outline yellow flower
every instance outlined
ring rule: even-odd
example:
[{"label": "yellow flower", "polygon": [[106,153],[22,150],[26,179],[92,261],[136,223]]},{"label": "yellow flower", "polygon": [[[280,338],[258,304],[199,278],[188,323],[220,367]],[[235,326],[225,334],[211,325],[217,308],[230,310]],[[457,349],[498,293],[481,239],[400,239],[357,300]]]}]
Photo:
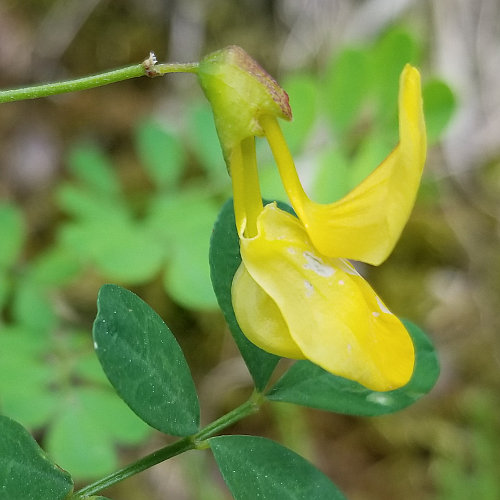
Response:
[{"label": "yellow flower", "polygon": [[[218,132],[232,179],[235,215],[242,262],[233,280],[232,289],[233,308],[241,330],[254,344],[271,353],[295,359],[308,359],[330,372],[357,381],[371,390],[384,391],[400,388],[410,380],[414,365],[414,349],[410,336],[400,321],[388,308],[346,259],[353,259],[377,265],[384,261],[393,249],[410,214],[418,189],[426,155],[426,145],[419,72],[408,64],[400,76],[399,107],[399,143],[389,156],[359,185],[339,201],[326,205],[314,203],[305,194],[276,118],[291,118],[287,96],[274,80],[239,48],[231,47],[208,57],[200,66],[200,81],[213,108]],[[265,135],[271,147],[285,188],[298,218],[279,209],[275,203],[263,206],[259,186],[255,150],[255,135]]]}]

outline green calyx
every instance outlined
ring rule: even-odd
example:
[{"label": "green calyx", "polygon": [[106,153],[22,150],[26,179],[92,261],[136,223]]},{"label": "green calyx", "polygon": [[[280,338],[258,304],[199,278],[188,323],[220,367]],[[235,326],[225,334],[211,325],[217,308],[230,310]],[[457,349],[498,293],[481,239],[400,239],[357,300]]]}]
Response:
[{"label": "green calyx", "polygon": [[229,46],[225,48],[207,55],[199,64],[198,75],[203,90],[213,109],[216,127],[226,162],[228,167],[232,149],[244,139],[248,137],[265,135],[259,123],[259,118],[263,115],[270,115],[290,120],[292,116],[287,94],[267,72],[239,46]]}]

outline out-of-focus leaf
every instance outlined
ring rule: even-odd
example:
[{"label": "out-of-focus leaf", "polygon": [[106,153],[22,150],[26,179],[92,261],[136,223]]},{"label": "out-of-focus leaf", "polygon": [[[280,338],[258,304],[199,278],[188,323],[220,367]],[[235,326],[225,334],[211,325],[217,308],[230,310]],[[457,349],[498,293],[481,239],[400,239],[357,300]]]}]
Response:
[{"label": "out-of-focus leaf", "polygon": [[258,162],[259,168],[259,177],[261,188],[262,197],[266,199],[278,200],[284,202],[289,200],[280,177],[278,169],[274,163],[264,161],[262,162]]},{"label": "out-of-focus leaf", "polygon": [[327,71],[323,93],[327,113],[337,131],[342,132],[352,125],[353,122],[359,114],[361,105],[366,95],[366,91],[368,87],[369,75],[368,55],[366,51],[354,48],[347,48],[341,51],[339,55],[335,57]]},{"label": "out-of-focus leaf", "polygon": [[202,104],[196,104],[189,110],[188,123],[189,140],[198,160],[212,179],[227,179],[227,172],[215,126],[213,115],[207,102]]},{"label": "out-of-focus leaf", "polygon": [[0,201],[0,233],[1,237],[0,250],[0,271],[12,265],[18,257],[23,245],[25,237],[25,229],[23,217],[19,209],[13,205],[6,202]]},{"label": "out-of-focus leaf", "polygon": [[222,475],[235,500],[288,500],[345,500],[344,496],[328,477],[299,455],[275,442],[262,437],[250,436],[227,435],[209,439],[210,446]]},{"label": "out-of-focus leaf", "polygon": [[75,146],[70,150],[67,161],[69,169],[73,174],[89,188],[98,192],[101,194],[114,195],[118,194],[120,190],[120,184],[112,165],[108,158],[98,146],[90,144],[80,144]]},{"label": "out-of-focus leaf", "polygon": [[356,154],[350,163],[348,171],[348,181],[349,191],[362,182],[386,157],[397,143],[397,138],[395,138],[393,145],[388,144],[381,135],[373,134],[365,138]]},{"label": "out-of-focus leaf", "polygon": [[73,367],[73,372],[74,376],[83,381],[102,386],[109,386],[109,382],[94,352],[88,352],[79,355],[75,361]]},{"label": "out-of-focus leaf", "polygon": [[303,146],[314,123],[317,111],[317,98],[318,92],[316,80],[312,76],[305,74],[299,74],[289,77],[281,84],[288,94],[293,115],[293,120],[290,122],[282,121],[281,126],[291,152],[296,153]]},{"label": "out-of-focus leaf", "polygon": [[71,471],[74,477],[81,479],[90,479],[110,472],[117,466],[118,460],[115,444],[135,445],[147,437],[151,429],[132,412],[112,390],[112,388],[106,389],[80,386],[66,394],[66,399],[59,409],[47,433],[46,442],[48,451],[61,465]]},{"label": "out-of-focus leaf", "polygon": [[156,429],[169,434],[185,436],[197,432],[199,425],[199,405],[195,387],[185,358],[175,338],[160,317],[143,301],[131,292],[115,285],[106,285],[101,288],[98,298],[98,312],[93,329],[94,345],[101,364],[110,381],[120,396],[140,418]]},{"label": "out-of-focus leaf", "polygon": [[397,113],[397,103],[399,84],[399,76],[406,63],[417,64],[419,57],[419,47],[415,38],[408,32],[399,28],[394,28],[385,33],[374,47],[372,56],[370,57],[371,67],[371,77],[369,80],[372,84],[374,92],[378,102],[377,111],[377,122],[382,125],[387,122],[392,123],[396,121]]},{"label": "out-of-focus leaf", "polygon": [[[25,387],[23,383],[17,387],[17,382],[13,382],[16,386],[0,394],[0,406],[2,413],[20,422],[30,430],[39,429],[49,424],[52,418],[57,412],[60,406],[60,398],[58,394],[52,391],[47,387],[38,388],[34,386]],[[20,370],[15,376],[23,376],[23,370]]]},{"label": "out-of-focus leaf", "polygon": [[13,317],[19,324],[32,329],[37,332],[42,333],[46,333],[53,329],[57,323],[58,319],[47,293],[43,287],[29,281],[25,281],[18,284],[14,298],[13,305]]},{"label": "out-of-focus leaf", "polygon": [[[15,326],[2,326],[0,333],[0,366],[2,361],[7,360],[17,356],[24,357],[30,357],[43,356],[47,350],[52,347],[51,343],[48,337],[39,334],[35,331],[23,327],[18,324]],[[0,376],[0,385],[3,379]]]},{"label": "out-of-focus leaf", "polygon": [[435,79],[426,82],[423,88],[424,113],[426,125],[427,135],[429,143],[433,143],[437,141],[452,117],[456,107],[456,100],[454,95],[449,86],[443,81]]},{"label": "out-of-focus leaf", "polygon": [[70,475],[52,463],[30,434],[18,423],[5,416],[0,416],[0,498],[6,500],[62,500],[68,497],[73,489],[73,482]]},{"label": "out-of-focus leaf", "polygon": [[164,281],[165,288],[171,297],[177,302],[185,307],[196,309],[208,310],[215,309],[217,304],[215,295],[209,279],[209,265],[208,261],[209,245],[210,239],[208,235],[205,241],[198,245],[194,243],[181,249],[178,245],[174,250],[164,275]]},{"label": "out-of-focus leaf", "polygon": [[125,219],[120,221],[109,221],[105,220],[69,224],[64,227],[60,234],[60,240],[62,245],[68,248],[88,264],[93,264],[106,279],[116,281],[122,281],[132,284],[142,283],[150,279],[160,270],[164,256],[164,250],[159,241],[146,231],[141,223]]},{"label": "out-of-focus leaf", "polygon": [[146,438],[151,432],[151,428],[134,413],[130,409],[115,393],[108,389],[88,388],[81,388],[78,392],[78,396],[83,408],[90,414],[96,425],[102,428],[107,434],[109,439],[120,444],[131,445],[137,444]]},{"label": "out-of-focus leaf", "polygon": [[185,155],[183,147],[176,136],[165,127],[153,120],[149,119],[139,123],[136,129],[135,139],[137,152],[142,163],[146,169],[149,175],[158,187],[166,189],[175,187],[182,173],[185,161]]},{"label": "out-of-focus leaf", "polygon": [[52,367],[46,362],[46,354],[51,346],[47,337],[34,330],[19,328],[3,328],[0,334],[0,409],[2,413],[21,422],[25,426],[31,429],[38,428],[46,424],[57,408],[59,403],[57,395],[51,388],[56,381]]},{"label": "out-of-focus leaf", "polygon": [[201,191],[193,189],[170,195],[156,198],[151,206],[144,227],[152,237],[159,241],[168,257],[167,267],[164,274],[164,283],[167,291],[175,301],[186,307],[198,309],[212,309],[216,307],[216,299],[211,285],[208,258],[210,238],[214,222],[217,216],[217,205]]},{"label": "out-of-focus leaf", "polygon": [[267,396],[269,400],[289,402],[340,413],[356,415],[373,416],[395,412],[412,404],[430,391],[436,382],[439,375],[439,365],[436,353],[431,342],[422,330],[408,321],[403,321],[412,337],[415,346],[416,358],[414,373],[409,383],[403,387],[396,390],[384,392],[378,392],[367,389],[356,382],[333,375],[308,361],[297,361],[271,389]]},{"label": "out-of-focus leaf", "polygon": [[94,417],[83,405],[75,390],[67,402],[60,410],[48,430],[45,440],[45,445],[49,454],[64,468],[70,471],[72,475],[80,480],[90,480],[113,471],[118,465],[116,453],[106,429],[96,424]]},{"label": "out-of-focus leaf", "polygon": [[314,183],[312,196],[315,201],[319,203],[331,203],[341,198],[348,193],[351,188],[349,162],[339,149],[328,149],[317,158],[319,163],[317,172]]},{"label": "out-of-focus leaf", "polygon": [[0,271],[0,311],[1,311],[9,295],[11,288],[11,282],[8,278],[6,274],[4,272]]},{"label": "out-of-focus leaf", "polygon": [[128,210],[121,198],[101,193],[69,184],[62,184],[57,190],[56,195],[59,206],[68,214],[79,219],[93,221],[107,220],[120,222],[128,217]]},{"label": "out-of-focus leaf", "polygon": [[56,246],[41,254],[36,258],[32,264],[29,274],[30,281],[39,285],[52,287],[65,285],[75,278],[81,269],[80,263],[74,253],[70,252],[65,248]]}]

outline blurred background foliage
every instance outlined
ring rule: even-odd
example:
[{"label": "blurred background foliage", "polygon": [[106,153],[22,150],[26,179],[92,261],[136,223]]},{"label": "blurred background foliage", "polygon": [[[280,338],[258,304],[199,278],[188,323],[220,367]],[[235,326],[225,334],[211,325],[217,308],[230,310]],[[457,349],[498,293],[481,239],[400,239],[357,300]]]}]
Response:
[{"label": "blurred background foliage", "polygon": [[[4,88],[83,75],[137,62],[154,50],[160,61],[194,61],[210,51],[231,44],[241,45],[278,79],[289,94],[295,121],[283,127],[307,190],[318,201],[330,201],[343,195],[369,173],[397,142],[397,83],[402,66],[408,61],[421,67],[430,147],[426,171],[413,215],[395,252],[382,267],[361,269],[394,312],[421,324],[433,337],[440,353],[443,373],[435,390],[416,405],[396,415],[368,419],[340,416],[278,403],[236,426],[233,432],[258,434],[282,440],[326,472],[352,500],[397,498],[422,499],[500,498],[497,465],[500,459],[499,296],[500,94],[498,90],[500,4],[495,0],[461,1],[297,0],[140,0],[0,1],[0,86]],[[216,306],[208,275],[207,244],[218,210],[231,191],[209,109],[192,75],[172,75],[161,79],[128,81],[92,91],[0,106],[0,411],[27,426],[60,465],[82,480],[94,478],[166,443],[167,438],[149,430],[113,394],[93,354],[90,335],[98,288],[107,281],[133,289],[160,313],[180,341],[198,384],[205,422],[232,408],[248,393],[251,382]],[[229,497],[208,454],[192,453],[156,467],[109,491],[109,496],[122,499],[164,498],[212,500]],[[285,199],[269,149],[259,140],[259,159],[264,197]]]}]

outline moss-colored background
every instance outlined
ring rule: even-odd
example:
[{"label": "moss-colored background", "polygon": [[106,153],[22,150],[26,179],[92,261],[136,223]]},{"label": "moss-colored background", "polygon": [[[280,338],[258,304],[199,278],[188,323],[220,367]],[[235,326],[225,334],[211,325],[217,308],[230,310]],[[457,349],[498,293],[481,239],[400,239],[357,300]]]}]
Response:
[{"label": "moss-colored background", "polygon": [[[321,73],[333,55],[347,45],[370,44],[395,23],[411,31],[421,41],[423,80],[438,75],[452,87],[459,105],[445,135],[429,152],[424,184],[414,213],[395,252],[381,268],[365,270],[370,281],[393,311],[418,323],[429,332],[439,351],[442,369],[440,380],[430,395],[400,414],[371,419],[347,417],[289,406],[274,406],[237,425],[232,431],[274,437],[311,460],[337,483],[351,500],[422,499],[500,499],[500,481],[497,468],[500,458],[499,312],[500,308],[500,149],[499,34],[500,6],[496,0],[426,2],[417,0],[393,2],[339,0],[300,2],[289,0],[181,0],[71,1],[0,0],[0,84],[1,88],[78,76],[141,61],[153,50],[161,61],[193,61],[210,51],[231,44],[241,45],[279,80],[295,72]],[[67,218],[54,199],[57,187],[68,178],[67,155],[73,144],[84,139],[96,141],[112,159],[130,196],[152,188],[140,170],[132,141],[134,126],[143,118],[152,114],[182,123],[185,102],[203,97],[192,75],[175,75],[161,79],[140,79],[82,93],[0,106],[0,198],[20,206],[26,221],[28,239],[16,266],[17,273],[54,243],[58,226]],[[249,377],[217,311],[199,311],[180,306],[166,294],[159,278],[132,287],[162,315],[184,348],[199,389],[205,422],[232,408],[244,398],[249,389]],[[167,498],[184,500],[230,498],[210,456],[192,453],[156,467],[106,493],[117,500]],[[90,334],[97,293],[105,278],[90,268],[83,275],[47,297],[63,317]],[[120,459],[123,464],[165,443],[165,438],[155,433],[138,447],[120,447]],[[0,329],[12,320],[11,304],[5,304]],[[195,158],[189,157],[187,177],[198,175]],[[35,435],[43,439],[43,427]]]}]

